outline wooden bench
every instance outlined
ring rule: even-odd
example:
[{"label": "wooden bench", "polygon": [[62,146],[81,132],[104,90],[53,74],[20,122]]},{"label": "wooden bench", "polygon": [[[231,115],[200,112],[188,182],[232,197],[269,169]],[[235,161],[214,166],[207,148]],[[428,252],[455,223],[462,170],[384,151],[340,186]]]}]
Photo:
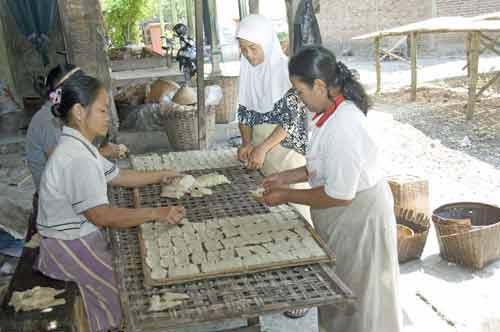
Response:
[{"label": "wooden bench", "polygon": [[[24,248],[23,252],[4,299],[0,312],[0,332],[19,332],[38,331],[43,332],[47,331],[54,332],[82,332],[87,331],[86,321],[86,317],[76,284],[52,279],[46,277],[32,268],[39,249]],[[44,310],[35,310],[27,312],[15,312],[13,307],[8,304],[14,291],[24,291],[32,288],[36,286],[57,288],[67,290],[57,298],[65,298],[66,304],[54,307]]]}]

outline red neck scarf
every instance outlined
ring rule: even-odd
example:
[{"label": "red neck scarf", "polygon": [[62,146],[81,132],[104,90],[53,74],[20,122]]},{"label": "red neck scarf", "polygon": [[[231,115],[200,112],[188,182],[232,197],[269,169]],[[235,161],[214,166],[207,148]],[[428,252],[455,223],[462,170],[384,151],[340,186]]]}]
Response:
[{"label": "red neck scarf", "polygon": [[332,114],[334,114],[340,104],[345,100],[344,96],[336,96],[332,104],[327,108],[327,110],[321,113],[318,113],[313,116],[313,120],[319,119],[316,123],[316,127],[321,127]]}]

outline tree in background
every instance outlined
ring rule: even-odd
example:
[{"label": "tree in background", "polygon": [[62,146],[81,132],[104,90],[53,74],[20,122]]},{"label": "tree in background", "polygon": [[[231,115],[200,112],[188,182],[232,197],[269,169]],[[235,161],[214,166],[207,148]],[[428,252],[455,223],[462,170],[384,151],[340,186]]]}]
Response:
[{"label": "tree in background", "polygon": [[144,20],[158,18],[161,9],[168,25],[171,29],[180,20],[185,21],[186,13],[186,0],[103,0],[103,9],[109,36],[114,47],[118,47],[139,42],[140,38],[139,23]]}]

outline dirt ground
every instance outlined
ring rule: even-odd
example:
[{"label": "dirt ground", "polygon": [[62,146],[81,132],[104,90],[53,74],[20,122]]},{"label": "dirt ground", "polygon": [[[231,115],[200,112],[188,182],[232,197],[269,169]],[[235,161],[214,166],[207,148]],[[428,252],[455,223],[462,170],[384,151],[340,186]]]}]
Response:
[{"label": "dirt ground", "polygon": [[[449,79],[432,81],[424,84],[417,90],[417,101],[409,102],[410,92],[408,88],[386,92],[374,98],[377,103],[395,106],[384,108],[384,111],[392,114],[395,120],[410,124],[428,136],[439,141],[450,148],[463,151],[500,169],[500,80],[487,89],[478,100],[472,120],[466,121],[465,116],[468,94],[466,76]],[[487,83],[497,72],[481,74],[478,85],[480,87]]]}]

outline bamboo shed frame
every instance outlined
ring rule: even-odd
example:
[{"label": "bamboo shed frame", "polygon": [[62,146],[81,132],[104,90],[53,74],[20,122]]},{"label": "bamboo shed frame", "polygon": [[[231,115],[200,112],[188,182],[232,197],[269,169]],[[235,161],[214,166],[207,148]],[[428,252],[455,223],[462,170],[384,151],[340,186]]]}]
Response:
[{"label": "bamboo shed frame", "polygon": [[[496,39],[486,35],[486,33],[500,33],[500,12],[478,17],[469,18],[461,17],[440,17],[418,22],[411,24],[354,37],[353,40],[359,40],[374,39],[376,75],[376,94],[381,93],[381,64],[380,60],[381,48],[381,40],[386,37],[395,36],[402,36],[406,35],[410,40],[411,68],[411,101],[416,101],[417,83],[417,44],[418,36],[423,34],[460,32],[466,34],[466,44],[468,75],[468,86],[469,94],[466,115],[467,120],[472,119],[477,98],[490,86],[500,78],[500,73],[496,75],[483,87],[477,93],[478,71],[478,67],[479,55],[487,49],[491,50],[496,54],[500,55],[500,48]],[[484,47],[481,51],[481,43]]]}]

